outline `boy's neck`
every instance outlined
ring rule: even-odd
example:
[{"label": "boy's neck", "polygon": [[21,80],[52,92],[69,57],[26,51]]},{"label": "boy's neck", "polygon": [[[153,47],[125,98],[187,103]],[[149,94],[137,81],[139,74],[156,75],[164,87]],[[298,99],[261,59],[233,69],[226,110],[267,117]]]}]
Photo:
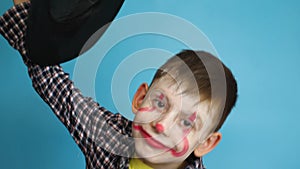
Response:
[{"label": "boy's neck", "polygon": [[141,161],[142,161],[149,166],[154,169],[167,169],[165,168],[170,169],[184,169],[187,165],[185,161],[181,163],[171,163],[159,164],[155,164],[145,161],[147,160],[141,159]]}]

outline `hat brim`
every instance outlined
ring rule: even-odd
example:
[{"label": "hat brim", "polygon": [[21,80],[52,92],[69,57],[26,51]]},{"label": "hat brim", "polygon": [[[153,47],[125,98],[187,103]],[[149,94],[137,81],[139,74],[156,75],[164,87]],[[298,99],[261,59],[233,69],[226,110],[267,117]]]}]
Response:
[{"label": "hat brim", "polygon": [[53,65],[62,63],[68,61],[77,57],[84,52],[82,48],[91,35],[104,26],[113,20],[119,11],[124,1],[125,0],[102,0],[90,8],[87,15],[79,16],[82,18],[76,18],[64,23],[55,21],[50,15],[49,8],[49,0],[32,0],[28,18],[26,22],[27,26],[26,34],[25,38],[28,55],[32,62],[42,65]]}]

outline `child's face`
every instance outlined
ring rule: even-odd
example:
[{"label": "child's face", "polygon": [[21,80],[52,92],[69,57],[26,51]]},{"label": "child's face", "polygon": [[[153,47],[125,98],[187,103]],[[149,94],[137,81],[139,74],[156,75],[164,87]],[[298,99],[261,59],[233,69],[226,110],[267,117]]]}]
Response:
[{"label": "child's face", "polygon": [[179,163],[184,161],[195,149],[199,145],[202,132],[201,130],[203,123],[207,115],[208,109],[208,103],[199,103],[199,98],[183,94],[181,94],[180,89],[177,89],[175,84],[171,86],[167,81],[160,81],[159,83],[155,83],[149,90],[136,112],[133,127],[133,134],[135,138],[135,146],[137,155],[151,163],[159,164],[160,163]]}]

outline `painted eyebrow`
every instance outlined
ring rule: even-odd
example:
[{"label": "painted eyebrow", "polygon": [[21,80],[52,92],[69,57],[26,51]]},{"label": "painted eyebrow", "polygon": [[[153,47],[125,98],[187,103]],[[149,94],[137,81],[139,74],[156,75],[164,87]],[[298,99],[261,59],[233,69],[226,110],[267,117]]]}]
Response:
[{"label": "painted eyebrow", "polygon": [[162,100],[164,99],[165,95],[164,94],[160,92],[159,99]]},{"label": "painted eyebrow", "polygon": [[169,101],[168,96],[165,94],[166,93],[158,89],[154,89],[156,90],[155,93],[155,97],[161,100],[165,99],[169,104]]},{"label": "painted eyebrow", "polygon": [[195,112],[187,118],[189,119],[189,120],[193,122],[195,121],[197,116],[196,112]]}]

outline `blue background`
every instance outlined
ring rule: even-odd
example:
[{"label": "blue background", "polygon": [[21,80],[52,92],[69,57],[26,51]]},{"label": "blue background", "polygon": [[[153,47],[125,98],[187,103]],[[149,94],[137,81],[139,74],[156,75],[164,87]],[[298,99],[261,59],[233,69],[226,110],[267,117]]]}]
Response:
[{"label": "blue background", "polygon": [[[239,85],[239,97],[237,105],[221,130],[223,134],[223,141],[213,151],[204,157],[205,166],[210,169],[218,168],[233,169],[251,169],[255,168],[264,169],[300,168],[299,155],[300,157],[300,128],[297,122],[300,120],[299,101],[300,68],[297,66],[300,62],[300,1],[294,0],[276,1],[266,0],[262,1],[256,0],[249,1],[241,0],[214,1],[206,0],[132,0],[125,2],[118,17],[139,12],[163,12],[173,14],[186,19],[195,25],[206,34],[217,50],[221,59],[230,67],[235,75]],[[0,101],[0,168],[13,169],[57,169],[74,168],[83,169],[85,165],[83,156],[63,125],[59,122],[46,105],[33,90],[25,68],[18,53],[9,46],[5,39],[1,37],[0,42]],[[135,37],[126,41],[112,49],[109,55],[116,57],[129,54],[137,50],[153,47],[166,49],[174,53],[178,52],[183,46],[175,42],[165,43],[169,39],[162,39],[162,43],[153,44],[153,40],[159,37]],[[96,85],[100,86],[97,92],[107,92],[107,99],[99,99],[103,105],[113,110],[115,109],[106,87],[99,84],[102,77],[97,77]],[[9,0],[1,0],[0,12],[4,13],[13,3]],[[62,65],[66,71],[72,74],[75,60]]]}]

